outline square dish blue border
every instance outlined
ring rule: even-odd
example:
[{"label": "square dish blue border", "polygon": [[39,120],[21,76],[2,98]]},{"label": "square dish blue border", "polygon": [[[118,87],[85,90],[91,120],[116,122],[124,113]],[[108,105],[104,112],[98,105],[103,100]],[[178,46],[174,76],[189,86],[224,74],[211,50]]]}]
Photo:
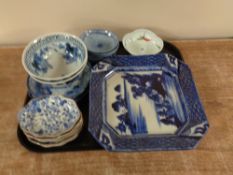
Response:
[{"label": "square dish blue border", "polygon": [[[188,66],[171,55],[165,54],[157,54],[159,55],[143,56],[116,56],[106,59],[104,63],[100,63],[93,68],[91,77],[89,98],[90,102],[89,109],[89,120],[88,127],[89,131],[98,142],[101,145],[107,150],[112,151],[139,151],[162,150],[181,150],[194,148],[207,131],[209,126],[204,110],[199,98],[192,76],[191,72]],[[189,112],[189,122],[180,135],[160,136],[136,137],[129,138],[125,137],[121,137],[111,130],[103,123],[103,112],[102,101],[104,100],[103,95],[103,81],[105,76],[116,67],[129,67],[132,66],[167,66],[174,67],[173,71],[177,71],[179,82],[187,104]]]}]

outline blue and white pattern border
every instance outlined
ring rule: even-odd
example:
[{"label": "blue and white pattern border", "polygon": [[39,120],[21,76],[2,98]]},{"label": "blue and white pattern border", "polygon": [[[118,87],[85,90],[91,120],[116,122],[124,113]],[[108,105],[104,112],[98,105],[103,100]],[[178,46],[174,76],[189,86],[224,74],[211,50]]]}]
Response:
[{"label": "blue and white pattern border", "polygon": [[[157,54],[159,55],[141,56],[114,56],[108,59],[104,60],[107,66],[113,69],[106,69],[102,71],[97,71],[93,70],[91,76],[89,100],[90,98],[89,113],[89,120],[88,127],[89,131],[97,141],[101,145],[108,151],[140,151],[163,150],[183,150],[192,149],[197,146],[202,137],[206,134],[209,126],[205,113],[197,92],[192,76],[191,71],[188,66],[171,55],[167,54]],[[174,67],[177,72],[180,85],[187,104],[189,115],[189,121],[182,133],[175,135],[151,135],[139,137],[126,137],[117,135],[103,120],[104,111],[103,108],[102,103],[104,99],[103,84],[105,76],[116,67],[131,67],[134,66],[165,66]]]}]

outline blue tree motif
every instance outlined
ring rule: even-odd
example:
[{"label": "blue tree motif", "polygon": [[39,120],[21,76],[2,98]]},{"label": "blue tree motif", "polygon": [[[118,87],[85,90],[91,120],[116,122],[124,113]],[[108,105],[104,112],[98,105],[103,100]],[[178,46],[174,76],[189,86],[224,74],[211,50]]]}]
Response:
[{"label": "blue tree motif", "polygon": [[[144,117],[140,107],[139,111],[135,113],[135,111],[131,111],[132,106],[130,106],[131,101],[130,97],[128,93],[132,93],[133,98],[137,99],[145,95],[154,102],[154,105],[157,113],[158,121],[164,124],[169,125],[174,125],[178,128],[182,126],[182,123],[177,116],[176,112],[173,107],[169,97],[165,89],[163,82],[163,74],[159,74],[155,73],[149,74],[144,75],[140,74],[125,73],[122,77],[124,80],[124,88],[121,88],[121,85],[119,84],[114,87],[115,92],[117,93],[115,100],[112,104],[112,108],[117,112],[121,112],[117,117],[119,121],[118,125],[116,127],[121,133],[125,133],[128,127],[132,134],[143,133],[147,132],[147,128],[146,124],[145,115]],[[126,88],[126,80],[130,85],[132,91],[128,92],[128,88]],[[124,91],[124,97],[122,97],[121,89]],[[122,114],[122,110],[124,108],[126,112]]]},{"label": "blue tree motif", "polygon": [[181,122],[176,115],[176,113],[173,108],[169,98],[165,90],[165,86],[163,84],[163,74],[157,74],[155,73],[143,75],[133,74],[126,73],[126,74],[122,76],[123,78],[129,82],[132,86],[131,90],[134,98],[140,97],[144,94],[148,96],[151,100],[153,100],[159,117],[159,121],[164,123],[164,124],[177,126],[179,128],[182,124]]},{"label": "blue tree motif", "polygon": [[[116,97],[116,101],[112,104],[112,108],[115,110],[113,111],[120,112],[120,109],[126,109],[126,106],[125,101],[122,97],[120,91],[121,93],[121,88],[120,84],[119,84],[115,86],[114,90],[118,93]],[[116,126],[116,130],[117,128],[121,133],[125,133],[126,131],[126,123],[128,123],[127,118],[127,112],[124,113],[117,116],[117,117],[121,122]]]},{"label": "blue tree motif", "polygon": [[117,127],[115,128],[119,130],[120,130],[121,133],[125,133],[126,131],[126,126],[124,122],[122,121],[123,122],[119,123]]},{"label": "blue tree motif", "polygon": [[117,112],[119,112],[121,108],[125,108],[125,103],[123,99],[118,99],[120,100],[116,99],[118,100],[116,101],[112,104],[112,108]]},{"label": "blue tree motif", "polygon": [[120,93],[121,89],[121,87],[122,86],[118,85],[114,88],[115,91]]},{"label": "blue tree motif", "polygon": [[126,73],[126,74],[122,76],[125,80],[127,80],[131,85],[135,85],[133,86],[132,87],[132,91],[135,95],[135,97],[140,96],[144,93],[149,97],[156,101],[157,100],[153,99],[158,94],[152,94],[153,90],[155,90],[164,97],[165,95],[165,90],[161,83],[163,78],[162,75],[154,73],[153,74],[145,75],[132,74]]}]

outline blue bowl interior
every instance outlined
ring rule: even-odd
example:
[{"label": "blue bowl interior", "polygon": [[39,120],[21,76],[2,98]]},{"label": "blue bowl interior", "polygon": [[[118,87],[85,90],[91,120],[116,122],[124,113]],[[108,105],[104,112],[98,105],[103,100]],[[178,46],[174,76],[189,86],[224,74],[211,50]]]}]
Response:
[{"label": "blue bowl interior", "polygon": [[36,76],[41,79],[46,78],[53,78],[64,77],[69,75],[79,70],[82,66],[85,61],[86,56],[85,47],[80,41],[75,38],[71,36],[67,35],[55,34],[57,35],[51,35],[38,39],[27,48],[25,52],[24,58],[24,62],[26,67],[31,74]]}]

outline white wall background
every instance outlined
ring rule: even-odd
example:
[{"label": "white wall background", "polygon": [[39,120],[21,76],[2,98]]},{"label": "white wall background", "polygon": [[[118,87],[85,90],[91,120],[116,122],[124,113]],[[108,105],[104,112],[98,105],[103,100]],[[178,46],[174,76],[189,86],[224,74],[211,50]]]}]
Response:
[{"label": "white wall background", "polygon": [[149,28],[162,37],[166,39],[183,39],[206,38],[212,38],[233,37],[233,0],[0,0],[0,44],[22,44],[26,43],[39,35],[52,32],[69,32],[77,35],[86,29],[91,28],[106,28],[115,32],[121,37],[125,33],[139,27]]}]

